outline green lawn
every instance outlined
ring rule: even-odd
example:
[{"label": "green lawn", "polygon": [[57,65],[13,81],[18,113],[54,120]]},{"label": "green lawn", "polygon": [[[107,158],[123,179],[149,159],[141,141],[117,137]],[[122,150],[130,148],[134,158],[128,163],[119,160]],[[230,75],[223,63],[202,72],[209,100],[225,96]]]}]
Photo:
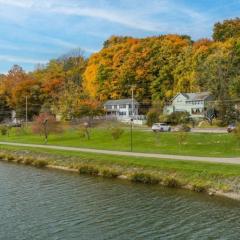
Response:
[{"label": "green lawn", "polygon": [[[167,154],[202,156],[229,157],[233,157],[240,156],[240,143],[233,134],[198,133],[187,133],[183,140],[183,144],[179,144],[179,135],[176,133],[156,133],[137,130],[133,130],[133,151],[140,152],[162,153]],[[55,145],[80,147],[115,150],[130,151],[130,131],[127,129],[124,130],[124,134],[117,140],[113,140],[112,136],[108,129],[104,128],[91,128],[90,141],[83,137],[81,135],[77,130],[69,129],[62,134],[54,135],[50,135],[48,144]],[[43,144],[44,142],[43,136],[35,135],[31,133],[24,133],[18,132],[14,129],[12,129],[9,137],[5,136],[0,136],[0,141],[6,141],[24,143],[30,143]]]},{"label": "green lawn", "polygon": [[74,166],[77,168],[82,164],[89,164],[99,169],[109,168],[112,169],[119,169],[122,174],[131,174],[135,172],[142,173],[149,173],[158,176],[163,179],[172,176],[185,186],[190,185],[199,184],[218,190],[236,190],[239,183],[240,169],[240,165],[220,164],[197,162],[181,161],[145,158],[119,156],[99,154],[75,152],[66,152],[62,150],[38,149],[22,147],[2,146],[0,148],[0,153],[7,152],[14,154],[36,157],[37,158],[41,157],[47,160],[51,165],[64,166],[69,167]]}]

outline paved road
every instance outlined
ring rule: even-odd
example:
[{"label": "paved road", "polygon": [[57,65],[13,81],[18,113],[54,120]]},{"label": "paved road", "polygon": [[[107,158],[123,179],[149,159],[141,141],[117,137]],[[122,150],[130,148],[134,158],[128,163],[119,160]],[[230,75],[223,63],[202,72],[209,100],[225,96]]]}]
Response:
[{"label": "paved road", "polygon": [[102,150],[85,148],[71,147],[58,146],[50,145],[30,144],[16,143],[4,142],[0,142],[0,145],[18,146],[23,147],[39,148],[48,149],[59,150],[70,151],[81,152],[94,153],[112,155],[124,156],[139,157],[149,158],[164,159],[180,160],[191,161],[199,161],[206,162],[219,163],[240,164],[240,157],[236,158],[232,158],[212,157],[208,157],[186,156],[179,155],[159,154],[151,153],[129,152],[120,151]]},{"label": "paved road", "polygon": [[[196,133],[227,133],[227,129],[225,128],[191,128],[191,132]],[[138,129],[138,130],[147,132],[151,132],[152,131],[151,128],[140,128],[142,129]],[[173,133],[175,131],[173,126],[172,129]]]},{"label": "paved road", "polygon": [[227,129],[225,128],[193,128],[192,127],[191,132],[198,133],[227,133]]}]

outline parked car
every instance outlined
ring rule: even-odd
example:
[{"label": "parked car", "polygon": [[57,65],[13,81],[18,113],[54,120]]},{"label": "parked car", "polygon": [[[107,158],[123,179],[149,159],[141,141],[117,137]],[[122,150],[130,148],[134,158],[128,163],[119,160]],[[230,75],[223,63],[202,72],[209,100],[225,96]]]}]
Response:
[{"label": "parked car", "polygon": [[154,132],[170,132],[171,130],[171,126],[167,125],[169,124],[163,123],[154,123],[152,126],[153,133]]},{"label": "parked car", "polygon": [[230,124],[229,126],[228,124],[227,131],[229,133],[234,132],[236,128],[236,124]]}]

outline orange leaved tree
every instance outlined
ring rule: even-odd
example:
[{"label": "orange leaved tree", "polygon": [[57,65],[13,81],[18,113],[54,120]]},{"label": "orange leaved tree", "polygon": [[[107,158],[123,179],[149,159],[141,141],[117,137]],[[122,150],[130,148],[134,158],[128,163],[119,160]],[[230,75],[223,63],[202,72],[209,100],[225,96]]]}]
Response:
[{"label": "orange leaved tree", "polygon": [[33,134],[34,133],[36,133],[44,136],[45,140],[45,144],[47,144],[49,134],[54,133],[60,133],[64,130],[63,129],[60,123],[60,122],[57,121],[55,116],[46,112],[44,113],[40,113],[39,116],[35,117],[34,120],[32,127]]}]

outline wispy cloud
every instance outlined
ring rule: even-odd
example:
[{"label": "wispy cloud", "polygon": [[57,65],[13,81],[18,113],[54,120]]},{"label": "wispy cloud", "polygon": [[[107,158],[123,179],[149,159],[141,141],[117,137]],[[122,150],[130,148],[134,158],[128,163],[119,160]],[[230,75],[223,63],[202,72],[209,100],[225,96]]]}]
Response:
[{"label": "wispy cloud", "polygon": [[16,7],[27,8],[29,8],[33,6],[34,4],[34,0],[25,0],[21,1],[17,0],[7,0],[9,1],[0,0],[0,4],[4,5],[8,5]]},{"label": "wispy cloud", "polygon": [[32,34],[34,35],[30,37],[32,41],[32,42],[39,43],[43,43],[49,46],[53,45],[62,48],[62,51],[65,51],[73,49],[80,48],[84,51],[88,53],[93,53],[97,51],[97,49],[90,48],[86,47],[80,47],[79,44],[71,42],[57,38],[49,36],[41,36]]},{"label": "wispy cloud", "polygon": [[81,16],[96,18],[102,19],[107,21],[124,25],[128,27],[129,27],[141,30],[152,31],[154,32],[160,29],[156,25],[155,24],[148,21],[142,21],[138,19],[136,19],[130,16],[126,16],[126,14],[124,13],[120,13],[112,11],[104,10],[105,9],[91,8],[86,8],[74,7],[70,6],[66,7],[65,6],[63,7],[56,7],[51,9],[51,12],[55,12],[55,13],[68,15]]},{"label": "wispy cloud", "polygon": [[0,58],[1,62],[0,71],[5,71],[10,65],[10,63],[18,63],[29,69],[34,64],[39,63],[44,63],[46,59],[55,58],[67,52],[80,47],[88,55],[95,52],[100,49],[104,40],[112,35],[128,35],[140,37],[170,33],[187,34],[196,39],[203,37],[210,37],[212,26],[216,21],[231,17],[240,11],[239,0],[215,0],[215,1],[203,0],[199,1],[181,0],[71,0],[0,0]]},{"label": "wispy cloud", "polygon": [[19,63],[36,64],[46,64],[48,61],[47,60],[37,59],[28,58],[15,56],[9,55],[0,55],[0,61],[5,61],[13,63]]},{"label": "wispy cloud", "polygon": [[[207,17],[202,13],[200,13],[192,9],[177,3],[177,1],[172,1],[172,2],[164,0],[160,1],[154,1],[154,4],[150,4],[146,5],[147,9],[138,10],[142,9],[138,7],[138,1],[133,0],[136,4],[136,12],[131,9],[114,9],[114,7],[104,6],[106,7],[94,7],[90,4],[82,4],[80,5],[73,1],[68,1],[42,0],[41,2],[34,0],[26,0],[20,2],[16,0],[0,0],[0,4],[9,5],[22,8],[29,9],[32,11],[41,11],[45,13],[47,12],[69,16],[78,16],[101,19],[110,22],[119,24],[135,29],[152,32],[158,32],[162,30],[164,31],[168,28],[168,24],[164,21],[160,22],[155,20],[148,19],[148,15],[157,11],[160,13],[181,13],[187,15],[191,20],[195,20],[197,21],[205,19]],[[139,4],[143,3],[141,0]]]}]

